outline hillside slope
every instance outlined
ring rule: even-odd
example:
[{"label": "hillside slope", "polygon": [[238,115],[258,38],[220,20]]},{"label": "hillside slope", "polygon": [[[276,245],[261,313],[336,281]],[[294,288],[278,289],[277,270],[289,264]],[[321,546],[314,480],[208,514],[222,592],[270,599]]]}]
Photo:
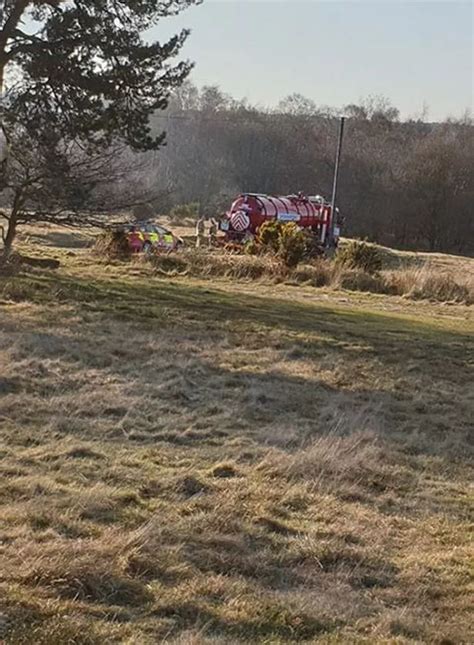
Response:
[{"label": "hillside slope", "polygon": [[30,270],[0,280],[0,637],[8,643],[314,643],[472,643],[472,592],[469,555],[473,505],[472,450],[474,330],[471,308],[282,285],[158,278],[142,265],[100,264],[84,250],[43,246],[39,253],[62,258],[58,271]]}]

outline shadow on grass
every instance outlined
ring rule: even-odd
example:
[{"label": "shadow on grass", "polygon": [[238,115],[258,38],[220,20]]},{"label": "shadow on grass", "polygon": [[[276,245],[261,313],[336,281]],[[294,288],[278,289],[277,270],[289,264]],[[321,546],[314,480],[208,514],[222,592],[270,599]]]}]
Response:
[{"label": "shadow on grass", "polygon": [[92,241],[78,232],[71,231],[69,232],[51,232],[44,234],[35,234],[31,236],[33,241],[43,246],[60,248],[63,249],[79,249],[91,247]]},{"label": "shadow on grass", "polygon": [[[435,433],[430,415],[414,411],[412,386],[406,384],[396,392],[381,388],[335,387],[316,379],[288,374],[269,368],[263,374],[252,371],[251,366],[228,370],[179,349],[180,331],[201,330],[212,339],[224,335],[230,339],[237,353],[246,342],[246,332],[260,334],[251,342],[265,346],[266,332],[279,331],[278,343],[290,352],[296,350],[306,359],[333,358],[338,361],[373,357],[398,376],[405,377],[407,361],[411,361],[420,376],[427,377],[434,383],[465,386],[470,380],[469,356],[474,356],[474,337],[466,333],[437,328],[423,322],[381,313],[328,307],[317,303],[297,303],[289,300],[220,291],[181,282],[124,280],[88,280],[44,273],[20,276],[9,282],[13,291],[9,296],[53,306],[59,301],[72,305],[80,316],[90,312],[140,325],[140,329],[156,334],[163,330],[176,329],[174,356],[172,348],[165,363],[157,359],[146,369],[130,368],[131,355],[120,355],[120,347],[131,346],[127,339],[115,339],[108,352],[95,352],[94,344],[100,345],[108,339],[98,328],[92,345],[90,323],[83,329],[76,323],[74,339],[45,333],[35,352],[45,357],[65,357],[84,365],[138,380],[144,392],[155,398],[158,384],[160,402],[176,410],[176,416],[183,417],[172,432],[165,431],[159,423],[146,425],[152,430],[131,432],[128,438],[146,442],[162,440],[180,444],[207,441],[214,444],[232,431],[231,422],[259,441],[270,441],[275,422],[288,431],[297,430],[302,440],[305,434],[323,431],[325,423],[320,412],[341,394],[348,409],[372,408],[383,411],[388,430],[409,429]],[[438,430],[441,434],[449,429],[453,413],[460,416],[463,402],[453,399],[451,389],[439,394]],[[205,420],[212,409],[236,411],[231,420],[227,418],[220,437],[205,428],[188,430],[196,419]],[[428,410],[431,402],[429,390],[417,393]],[[10,328],[15,329],[16,323],[13,319]],[[429,450],[436,450],[434,440]]]},{"label": "shadow on grass", "polygon": [[44,273],[17,277],[13,280],[0,282],[0,293],[18,300],[26,299],[45,304],[62,301],[119,318],[136,322],[166,322],[215,324],[235,322],[243,334],[247,324],[299,333],[323,334],[341,342],[353,343],[362,340],[383,356],[396,349],[398,361],[402,350],[404,354],[414,348],[425,354],[427,350],[455,353],[461,357],[474,350],[474,335],[453,330],[444,330],[433,326],[424,321],[403,318],[397,315],[346,308],[329,307],[318,303],[301,303],[286,299],[215,290],[199,285],[163,280],[96,280],[72,278],[59,274]]},{"label": "shadow on grass", "polygon": [[337,621],[330,619],[317,617],[301,612],[296,613],[285,607],[279,607],[275,605],[260,609],[259,614],[255,619],[236,619],[220,617],[218,612],[191,602],[185,602],[163,605],[154,611],[152,615],[173,620],[176,632],[192,627],[204,627],[223,637],[245,638],[247,642],[274,642],[274,638],[279,642],[306,642],[324,633],[332,632],[337,626]]}]

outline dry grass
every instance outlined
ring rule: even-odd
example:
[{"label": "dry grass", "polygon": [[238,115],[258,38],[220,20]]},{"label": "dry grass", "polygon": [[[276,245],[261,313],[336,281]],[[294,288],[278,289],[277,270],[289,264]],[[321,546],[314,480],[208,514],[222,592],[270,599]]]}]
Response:
[{"label": "dry grass", "polygon": [[359,269],[346,268],[342,265],[319,259],[307,264],[300,265],[293,269],[288,269],[271,256],[254,256],[219,253],[196,252],[191,249],[185,254],[156,255],[151,261],[158,274],[169,277],[190,276],[208,278],[231,278],[241,280],[257,280],[264,279],[276,282],[287,281],[299,284],[306,284],[316,287],[329,287],[334,289],[403,296],[416,300],[430,300],[440,302],[456,302],[470,304],[474,303],[474,280],[468,276],[463,280],[454,278],[449,273],[439,272],[427,263],[417,268],[404,268],[372,274]]},{"label": "dry grass", "polygon": [[386,274],[385,279],[389,292],[415,299],[425,299],[443,302],[459,302],[469,304],[474,304],[474,278],[470,275],[465,276],[463,280],[455,280],[452,275],[438,271],[427,263],[419,268],[409,268],[391,272]]},{"label": "dry grass", "polygon": [[146,264],[99,264],[87,254],[70,256],[55,250],[63,265],[56,271],[31,270],[0,279],[0,638],[9,643],[210,643],[464,643],[471,642],[470,534],[472,503],[472,325],[468,306],[410,302],[388,296],[356,296],[327,289],[321,293],[309,287],[251,281],[198,281],[190,275],[173,279],[154,276]]},{"label": "dry grass", "polygon": [[120,259],[124,260],[130,257],[132,253],[128,241],[126,234],[120,230],[107,230],[97,236],[94,244],[93,251],[98,257],[108,260]]},{"label": "dry grass", "polygon": [[242,279],[281,278],[285,275],[285,269],[274,259],[269,257],[253,256],[225,253],[201,252],[190,249],[186,253],[161,255],[155,255],[150,260],[153,266],[160,272],[169,276],[184,275],[190,275],[200,277],[222,277]]}]

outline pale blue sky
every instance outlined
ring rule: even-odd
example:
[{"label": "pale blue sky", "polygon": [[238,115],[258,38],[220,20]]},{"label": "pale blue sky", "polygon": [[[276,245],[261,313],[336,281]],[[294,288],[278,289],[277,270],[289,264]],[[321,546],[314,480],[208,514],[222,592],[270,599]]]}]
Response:
[{"label": "pale blue sky", "polygon": [[290,93],[299,92],[323,105],[338,106],[350,103],[370,94],[384,94],[397,106],[405,117],[421,113],[424,101],[429,107],[429,120],[441,119],[449,115],[458,116],[473,105],[473,3],[453,0],[444,2],[422,1],[381,0],[377,2],[328,0],[324,2],[317,0],[205,0],[204,4],[187,10],[175,18],[168,18],[156,30],[157,35],[167,35],[182,26],[191,27],[192,33],[183,53],[197,64],[191,78],[196,84],[217,84],[237,98],[247,97],[250,102],[271,106]]}]

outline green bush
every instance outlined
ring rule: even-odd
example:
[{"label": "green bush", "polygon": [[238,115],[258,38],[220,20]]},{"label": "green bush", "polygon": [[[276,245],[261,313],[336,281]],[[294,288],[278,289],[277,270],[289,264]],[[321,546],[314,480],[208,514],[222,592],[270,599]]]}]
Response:
[{"label": "green bush", "polygon": [[190,220],[188,219],[196,220],[199,216],[200,208],[200,204],[196,202],[185,204],[177,205],[173,207],[169,213],[169,217],[173,223],[179,223],[185,220]]},{"label": "green bush", "polygon": [[372,275],[378,272],[382,269],[382,259],[380,251],[377,246],[363,241],[353,240],[344,247],[338,251],[336,258],[336,263],[347,268],[361,270]]},{"label": "green bush", "polygon": [[305,258],[307,250],[307,237],[305,233],[299,229],[297,225],[293,223],[289,223],[282,226],[281,227],[279,238],[279,247],[278,254],[287,267],[294,267]]},{"label": "green bush", "polygon": [[300,262],[308,256],[308,250],[310,246],[310,242],[308,234],[300,229],[295,223],[284,223],[273,220],[264,223],[259,229],[256,240],[256,246],[251,246],[249,253],[254,253],[260,251],[273,253],[279,257],[287,267],[294,267]]},{"label": "green bush", "polygon": [[276,220],[270,220],[263,223],[259,228],[256,239],[257,244],[265,251],[271,251],[278,254],[280,247],[280,237],[282,228],[282,224]]}]

